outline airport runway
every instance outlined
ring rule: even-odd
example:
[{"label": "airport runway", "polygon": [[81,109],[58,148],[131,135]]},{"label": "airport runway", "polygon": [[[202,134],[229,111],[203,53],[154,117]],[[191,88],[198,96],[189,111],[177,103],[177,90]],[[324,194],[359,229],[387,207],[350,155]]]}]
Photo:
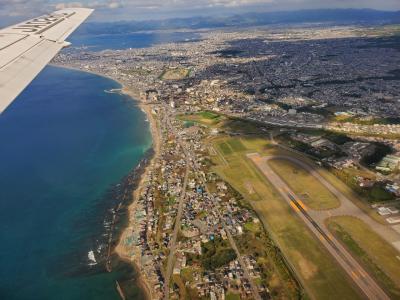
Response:
[{"label": "airport runway", "polygon": [[[390,299],[375,281],[350,254],[330,233],[323,222],[324,218],[315,218],[314,214],[302,202],[289,187],[270,167],[267,162],[271,159],[280,158],[275,156],[262,157],[257,153],[253,153],[246,156],[253,161],[253,162],[276,188],[282,196],[298,215],[306,224],[311,231],[318,237],[321,242],[342,267],[349,276],[365,295],[368,299],[381,300]],[[325,180],[322,176],[318,174],[322,180],[320,180],[322,184],[327,183],[330,187],[335,190],[335,195],[339,192]],[[310,171],[310,165],[306,170]]]},{"label": "airport runway", "polygon": [[[315,168],[304,162],[293,157],[287,156],[275,156],[268,159],[284,159],[290,161],[306,170],[331,192],[335,196],[340,200],[340,207],[331,210],[311,211],[313,218],[321,221],[321,222],[327,218],[334,216],[338,216],[349,215],[360,219],[370,226],[372,230],[376,232],[380,236],[390,244],[391,244],[398,250],[400,256],[400,233],[396,231],[390,226],[379,223],[373,219],[364,212],[349,199],[338,190],[319,173]],[[400,268],[400,261],[399,266]]]}]

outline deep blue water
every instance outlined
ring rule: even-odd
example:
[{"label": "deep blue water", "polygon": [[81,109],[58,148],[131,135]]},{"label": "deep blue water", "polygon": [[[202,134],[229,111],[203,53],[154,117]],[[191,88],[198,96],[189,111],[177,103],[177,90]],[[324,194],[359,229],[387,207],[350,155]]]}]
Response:
[{"label": "deep blue water", "polygon": [[148,33],[131,33],[94,35],[80,34],[75,34],[68,40],[71,42],[73,47],[87,47],[88,50],[93,51],[99,51],[107,49],[117,49],[140,48],[144,48],[163,43],[176,42],[183,42],[198,39],[200,35],[190,32],[152,32]]},{"label": "deep blue water", "polygon": [[140,160],[151,145],[151,138],[145,116],[130,98],[121,95],[105,93],[103,90],[120,87],[114,81],[87,73],[52,67],[47,67],[39,76],[0,117],[0,299],[108,299],[119,299],[115,287],[115,279],[119,276],[118,272],[106,273],[99,270],[87,272],[87,252],[96,246],[96,237],[101,234],[102,222],[108,203],[104,196],[111,186],[117,184]]}]

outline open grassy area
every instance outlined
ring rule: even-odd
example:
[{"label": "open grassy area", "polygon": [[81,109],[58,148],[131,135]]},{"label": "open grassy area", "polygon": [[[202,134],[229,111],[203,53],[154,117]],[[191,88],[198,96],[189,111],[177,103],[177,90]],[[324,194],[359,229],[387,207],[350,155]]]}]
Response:
[{"label": "open grassy area", "polygon": [[359,260],[371,274],[390,295],[392,299],[400,299],[400,261],[397,257],[399,254],[395,248],[384,240],[377,234],[366,224],[361,220],[354,217],[344,216],[332,217],[327,221],[328,228],[346,247],[354,256],[359,258]]},{"label": "open grassy area", "polygon": [[170,69],[164,70],[164,72],[160,75],[160,79],[165,80],[178,80],[183,79],[189,76],[190,74],[190,69],[182,68],[176,68],[174,69]]},{"label": "open grassy area", "polygon": [[220,117],[220,115],[209,111],[202,111],[204,112],[200,112],[196,115],[198,115],[205,119],[216,119]]},{"label": "open grassy area", "polygon": [[292,162],[284,159],[273,159],[268,162],[272,169],[284,180],[297,196],[299,196],[306,205],[313,209],[317,210],[332,209],[338,207],[340,203],[336,196],[335,196],[313,176],[306,170]]},{"label": "open grassy area", "polygon": [[229,118],[224,123],[222,127],[222,129],[228,131],[226,132],[231,132],[247,134],[262,134],[266,132],[264,131],[265,125],[262,125],[256,122],[252,121],[245,120],[233,118]]},{"label": "open grassy area", "polygon": [[219,144],[218,145],[219,149],[221,150],[224,155],[228,155],[232,153],[232,150],[228,144],[224,142],[223,142]]},{"label": "open grassy area", "polygon": [[226,240],[218,239],[216,239],[202,244],[202,254],[200,260],[203,267],[207,270],[213,270],[217,268],[221,267],[225,265],[236,258],[236,252],[231,248]]},{"label": "open grassy area", "polygon": [[224,155],[228,155],[233,153],[236,152],[245,151],[247,148],[241,143],[240,139],[231,139],[226,142],[222,142],[218,144],[218,148],[221,150]]},{"label": "open grassy area", "polygon": [[[283,154],[282,151],[269,144],[266,139],[254,137],[240,137],[240,143],[248,150],[238,151],[230,147],[230,153],[225,154],[221,151],[217,151],[217,155],[213,157],[213,161],[216,165],[213,170],[233,186],[250,203],[257,213],[265,226],[296,272],[310,297],[314,299],[359,299],[360,297],[343,271],[319,241],[308,229],[301,219],[294,213],[292,209],[281,197],[278,192],[246,157],[245,153],[256,152],[265,155]],[[224,137],[212,140],[212,144],[216,150],[219,144],[224,143],[228,145],[232,143],[233,138]]]},{"label": "open grassy area", "polygon": [[197,123],[212,128],[218,128],[219,132],[224,132],[228,134],[235,134],[258,135],[266,135],[267,126],[254,121],[250,121],[227,116],[211,111],[201,111],[199,112],[186,114],[182,114],[177,117],[179,120],[192,123]]},{"label": "open grassy area", "polygon": [[193,122],[212,127],[219,125],[220,122],[224,120],[224,117],[218,114],[211,112],[205,111],[197,113],[181,115],[177,118],[184,121],[186,121]]},{"label": "open grassy area", "polygon": [[228,300],[239,300],[241,299],[239,294],[231,293],[233,292],[228,292],[226,295],[225,299]]},{"label": "open grassy area", "polygon": [[227,142],[232,149],[233,151],[238,152],[247,150],[247,149],[242,143],[240,140],[241,139],[231,139]]}]

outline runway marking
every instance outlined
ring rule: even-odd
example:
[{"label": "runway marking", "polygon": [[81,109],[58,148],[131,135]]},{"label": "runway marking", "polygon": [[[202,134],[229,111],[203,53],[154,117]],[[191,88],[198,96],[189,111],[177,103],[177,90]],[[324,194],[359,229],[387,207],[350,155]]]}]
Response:
[{"label": "runway marking", "polygon": [[352,278],[353,277],[356,281],[358,279],[358,275],[353,271],[351,271]]},{"label": "runway marking", "polygon": [[292,207],[296,212],[300,212],[299,208],[296,206],[294,202],[290,202],[290,204]]},{"label": "runway marking", "polygon": [[306,211],[307,211],[307,207],[306,206],[302,201],[298,199],[297,201],[300,206]]}]

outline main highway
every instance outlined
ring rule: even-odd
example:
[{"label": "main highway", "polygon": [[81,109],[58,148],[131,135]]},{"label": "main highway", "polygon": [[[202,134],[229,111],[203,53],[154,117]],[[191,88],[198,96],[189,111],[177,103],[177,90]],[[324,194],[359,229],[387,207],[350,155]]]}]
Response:
[{"label": "main highway", "polygon": [[386,300],[390,299],[377,283],[352,256],[330,233],[328,229],[325,226],[322,219],[314,218],[308,208],[296,195],[289,187],[280,176],[276,174],[268,164],[268,160],[277,158],[273,156],[262,157],[257,153],[252,153],[247,155],[247,156],[261,171],[274,186],[282,197],[292,208],[308,227],[319,239],[329,252],[337,261],[349,276],[364,294],[368,299],[381,300]]},{"label": "main highway", "polygon": [[166,113],[165,123],[166,123],[168,130],[176,136],[178,145],[182,150],[185,157],[186,163],[185,173],[184,177],[183,182],[181,193],[179,197],[179,201],[177,214],[175,219],[175,223],[171,239],[169,243],[169,249],[170,251],[168,256],[166,270],[165,274],[164,293],[164,299],[168,300],[170,295],[170,281],[173,271],[175,261],[175,257],[177,246],[177,241],[178,233],[180,229],[181,225],[181,220],[183,213],[184,206],[186,198],[186,194],[187,188],[190,169],[190,156],[183,145],[170,122],[168,113]]},{"label": "main highway", "polygon": [[[186,163],[186,168],[183,183],[181,194],[179,198],[178,210],[177,215],[175,220],[175,224],[171,239],[169,243],[169,247],[170,251],[168,257],[165,275],[164,292],[164,300],[168,300],[170,295],[170,283],[174,265],[177,246],[177,241],[178,233],[180,229],[184,206],[186,198],[186,193],[189,174],[191,170],[196,170],[198,174],[200,169],[195,160],[193,155],[183,141],[181,140],[171,124],[167,108],[165,108],[166,113],[165,122],[169,131],[174,134],[177,140],[177,143],[185,157]],[[262,300],[255,283],[251,277],[249,271],[237,246],[235,241],[226,225],[226,223],[220,215],[221,222],[227,234],[230,245],[237,255],[237,259],[243,270],[244,274],[244,278],[246,278],[250,285],[254,300]],[[206,184],[203,185],[210,196],[212,196]],[[205,177],[203,179],[205,183]],[[199,177],[200,181],[202,181]]]}]

